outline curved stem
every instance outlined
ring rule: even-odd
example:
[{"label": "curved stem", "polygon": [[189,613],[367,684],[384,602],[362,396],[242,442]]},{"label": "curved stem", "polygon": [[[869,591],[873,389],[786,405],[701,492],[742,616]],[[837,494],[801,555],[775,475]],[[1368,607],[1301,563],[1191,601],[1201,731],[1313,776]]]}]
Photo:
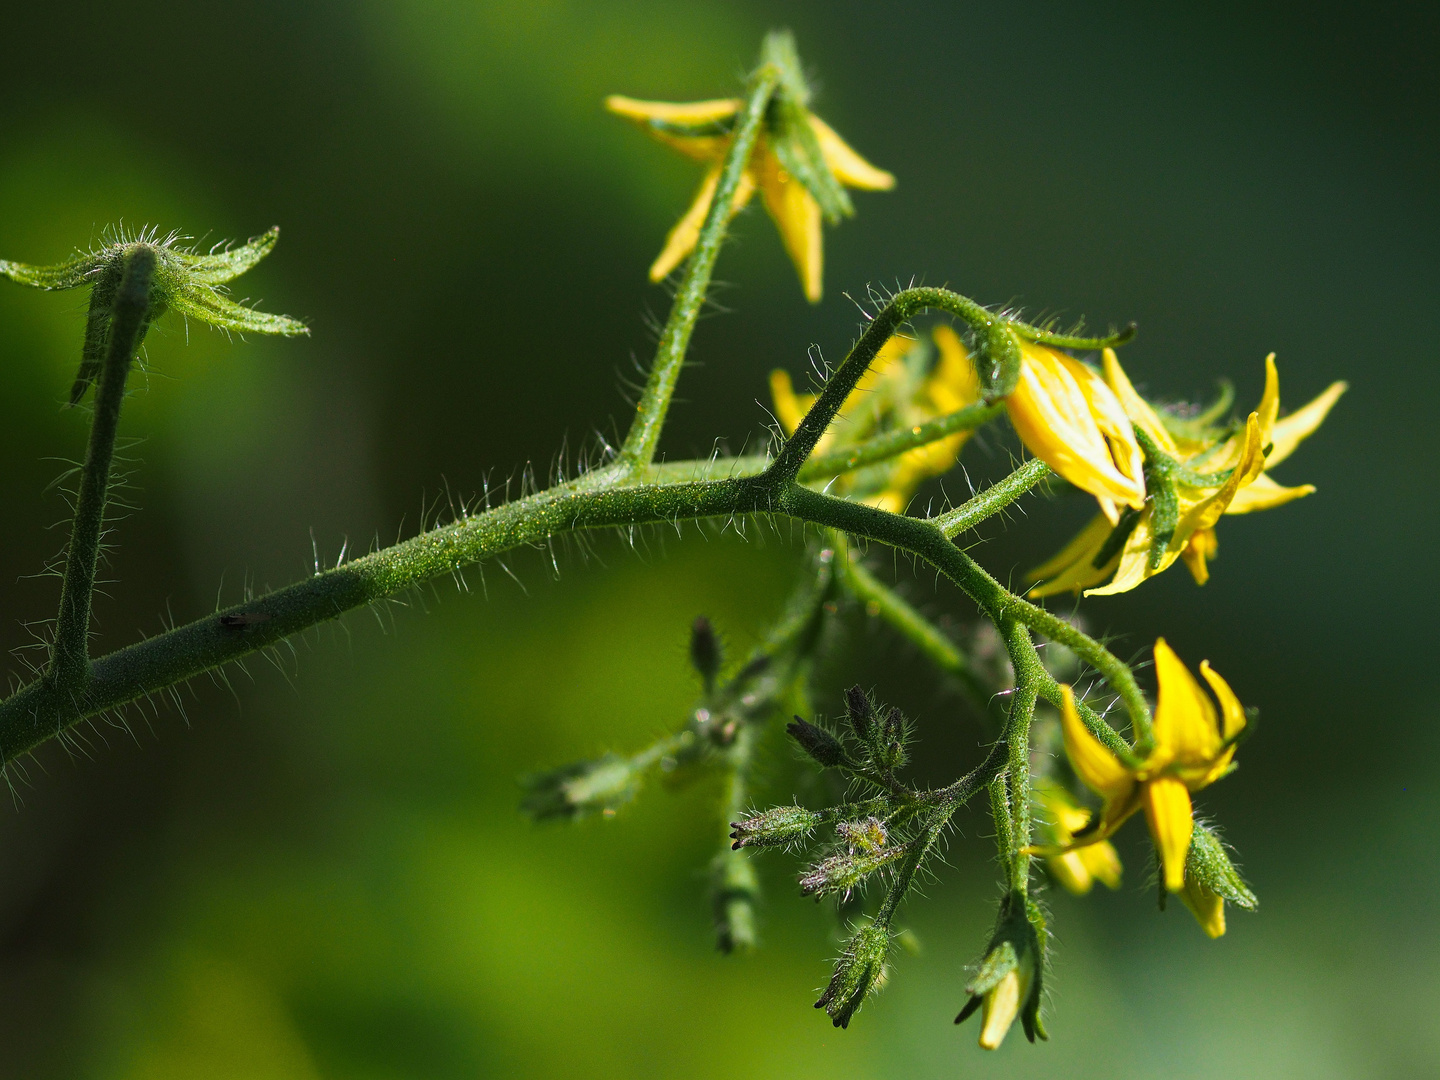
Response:
[{"label": "curved stem", "polygon": [[89,664],[88,640],[92,601],[115,443],[130,365],[146,329],[157,256],[152,247],[138,243],[127,253],[119,269],[120,279],[108,312],[108,344],[100,374],[86,458],[82,467],[72,532],[68,547],[54,642],[46,678],[53,686],[73,691],[85,683]]}]

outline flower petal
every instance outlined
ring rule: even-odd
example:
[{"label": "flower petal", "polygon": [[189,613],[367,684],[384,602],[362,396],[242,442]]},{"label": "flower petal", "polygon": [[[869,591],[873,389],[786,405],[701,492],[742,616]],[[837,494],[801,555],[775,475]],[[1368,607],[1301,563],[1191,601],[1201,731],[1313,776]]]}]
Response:
[{"label": "flower petal", "polygon": [[758,183],[765,206],[780,233],[784,245],[799,275],[807,299],[814,303],[820,300],[822,292],[823,248],[821,208],[802,184],[789,176],[771,151],[766,150],[758,155],[757,167]]},{"label": "flower petal", "polygon": [[1119,558],[1119,553],[1104,566],[1096,567],[1094,561],[1112,532],[1112,525],[1103,514],[1095,516],[1055,557],[1026,573],[1027,580],[1044,582],[1029,590],[1028,595],[1034,599],[1067,591],[1077,592],[1091,585],[1104,581],[1114,570]]},{"label": "flower petal", "polygon": [[1102,354],[1106,382],[1119,400],[1130,420],[1147,434],[1164,451],[1174,457],[1179,457],[1180,453],[1173,438],[1151,406],[1137,393],[1128,377],[1120,365],[1114,349],[1106,348]]},{"label": "flower petal", "polygon": [[[1316,487],[1308,484],[1291,487],[1281,486],[1263,472],[1236,493],[1235,497],[1223,512],[1227,515],[1236,515],[1274,508],[1314,493]],[[1265,463],[1268,469],[1269,458]]]},{"label": "flower petal", "polygon": [[831,127],[814,114],[810,114],[809,119],[825,161],[836,179],[847,186],[867,190],[889,190],[895,186],[895,175],[872,165],[851,148]]},{"label": "flower petal", "polygon": [[1299,444],[1319,427],[1335,404],[1348,388],[1348,384],[1338,380],[1305,406],[1286,417],[1275,422],[1271,432],[1271,450],[1267,458],[1267,468],[1274,467],[1291,455]]},{"label": "flower petal", "polygon": [[1209,937],[1217,939],[1225,934],[1226,926],[1223,898],[1187,875],[1183,888],[1179,894],[1182,901],[1195,917],[1200,926]]},{"label": "flower petal", "polygon": [[1081,858],[1090,875],[1112,890],[1119,888],[1123,872],[1121,862],[1114,846],[1108,842],[1101,842],[1080,849],[1073,853]]},{"label": "flower petal", "polygon": [[1088,730],[1075,707],[1073,693],[1069,686],[1062,684],[1062,729],[1067,754],[1077,776],[1090,788],[1106,800],[1107,805],[1126,801],[1134,789],[1135,781],[1129,769]]},{"label": "flower petal", "polygon": [[1117,421],[1130,426],[1111,390],[1093,373],[1083,389],[1069,365],[1076,362],[1047,347],[1021,342],[1023,360],[1016,389],[1006,400],[1007,411],[1018,434],[1029,450],[1071,483],[1097,497],[1103,510],[1120,503],[1138,508],[1144,505],[1144,479],[1124,474],[1118,467],[1091,403],[1108,397],[1114,408],[1101,411],[1107,427],[1113,429]]},{"label": "flower petal", "polygon": [[1165,640],[1160,638],[1153,649],[1158,688],[1154,724],[1156,756],[1183,766],[1208,765],[1220,751],[1222,737],[1219,718],[1209,697]]},{"label": "flower petal", "polygon": [[[687,257],[695,246],[717,189],[723,163],[717,162],[708,169],[690,207],[669,233],[662,251],[649,270],[650,281],[660,282]],[[731,211],[732,216],[748,203],[754,192],[754,183],[748,171],[742,177],[733,200]]]},{"label": "flower petal", "polygon": [[1159,854],[1165,888],[1172,893],[1183,889],[1185,865],[1193,829],[1193,811],[1189,792],[1183,782],[1173,777],[1160,776],[1145,784],[1144,801],[1147,823]]},{"label": "flower petal", "polygon": [[770,376],[770,386],[775,415],[786,435],[792,435],[815,400],[814,395],[797,395],[794,391],[790,375],[783,369],[774,369]]},{"label": "flower petal", "polygon": [[[1213,528],[1192,533],[1181,552],[1181,556],[1197,585],[1203,586],[1209,581],[1208,560],[1214,557],[1218,547],[1218,539]],[[1245,490],[1239,494],[1244,495]]]},{"label": "flower petal", "polygon": [[1224,740],[1229,741],[1241,732],[1247,723],[1243,706],[1227,682],[1216,672],[1212,669],[1208,661],[1202,661],[1200,668],[1201,675],[1209,685],[1221,707],[1222,725],[1221,733]]}]

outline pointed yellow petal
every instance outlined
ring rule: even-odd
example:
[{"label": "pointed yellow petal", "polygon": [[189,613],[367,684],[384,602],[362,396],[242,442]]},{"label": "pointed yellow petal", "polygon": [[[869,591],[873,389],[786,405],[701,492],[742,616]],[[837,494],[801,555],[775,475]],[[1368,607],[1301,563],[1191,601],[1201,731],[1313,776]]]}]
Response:
[{"label": "pointed yellow petal", "polygon": [[1184,886],[1184,870],[1193,830],[1193,816],[1190,795],[1184,783],[1173,777],[1161,776],[1146,783],[1144,800],[1147,822],[1160,857],[1163,881],[1168,892],[1179,892]]},{"label": "pointed yellow petal", "polygon": [[1281,486],[1263,472],[1248,485],[1238,491],[1225,511],[1226,515],[1236,515],[1274,508],[1311,494],[1316,490],[1314,486],[1308,484],[1291,487]]},{"label": "pointed yellow petal", "polygon": [[1081,849],[1074,853],[1080,857],[1090,875],[1111,890],[1118,889],[1121,883],[1122,867],[1117,851],[1110,842],[1101,842]]},{"label": "pointed yellow petal", "polygon": [[[1106,440],[1092,404],[1108,397],[1113,406],[1100,409],[1107,429],[1114,429],[1118,420],[1127,430],[1130,425],[1113,393],[1092,373],[1083,388],[1069,364],[1084,372],[1089,370],[1047,347],[1021,342],[1023,360],[1016,390],[1006,399],[1007,411],[1015,430],[1028,449],[1074,485],[1096,496],[1103,511],[1119,503],[1141,508],[1145,494],[1143,479],[1123,473],[1116,465],[1111,443]],[[1123,455],[1129,468],[1130,455]]]},{"label": "pointed yellow petal", "polygon": [[1059,352],[1057,357],[1070,373],[1083,393],[1092,416],[1106,441],[1113,462],[1121,474],[1138,485],[1143,497],[1143,455],[1134,435],[1132,423],[1118,397],[1091,368]]},{"label": "pointed yellow petal", "polygon": [[795,394],[790,375],[783,369],[774,369],[770,376],[770,387],[776,418],[787,436],[793,434],[809,407]]},{"label": "pointed yellow petal", "polygon": [[[706,173],[690,207],[668,234],[664,248],[651,267],[649,272],[650,280],[660,282],[690,254],[698,240],[700,231],[709,212],[719,180],[723,163],[716,162]],[[742,176],[731,207],[731,215],[741,210],[753,195],[754,185],[748,174]]]},{"label": "pointed yellow petal", "polygon": [[1106,382],[1120,401],[1126,413],[1135,426],[1141,429],[1164,451],[1174,457],[1180,456],[1173,438],[1151,406],[1136,391],[1120,364],[1114,350],[1107,347],[1103,352],[1103,362]]},{"label": "pointed yellow petal", "polygon": [[822,219],[820,207],[802,184],[789,176],[768,148],[760,156],[758,183],[765,206],[780,233],[783,243],[798,273],[807,299],[814,303],[821,299],[823,254]]},{"label": "pointed yellow petal", "polygon": [[940,357],[931,376],[932,396],[939,387],[945,388],[959,404],[952,404],[943,411],[954,411],[979,400],[980,394],[979,378],[973,362],[961,339],[951,326],[943,323],[936,326],[931,333]]},{"label": "pointed yellow petal", "polygon": [[1113,580],[1105,587],[1088,589],[1084,595],[1114,595],[1132,590],[1145,580],[1167,569],[1179,555],[1180,548],[1173,543],[1167,548],[1158,567],[1152,571],[1150,567],[1150,553],[1153,537],[1152,511],[1147,507],[1120,553]]},{"label": "pointed yellow petal", "polygon": [[639,122],[657,121],[686,125],[697,125],[716,122],[734,117],[744,104],[740,99],[717,99],[686,103],[676,103],[640,100],[621,95],[611,95],[605,99],[605,107],[611,112]]},{"label": "pointed yellow petal", "polygon": [[895,186],[895,176],[870,164],[849,146],[828,124],[811,114],[809,118],[825,161],[836,178],[846,186],[869,190],[889,190]]},{"label": "pointed yellow petal", "polygon": [[1212,528],[1225,512],[1240,490],[1249,485],[1259,476],[1265,466],[1263,429],[1258,413],[1252,413],[1247,422],[1243,449],[1230,477],[1220,488],[1199,502],[1183,510],[1176,530],[1175,543],[1183,543],[1195,532]]},{"label": "pointed yellow petal", "polygon": [[1267,458],[1267,468],[1274,467],[1291,455],[1299,444],[1319,427],[1338,400],[1348,388],[1348,383],[1337,381],[1304,407],[1284,418],[1276,421],[1271,432],[1272,449]]},{"label": "pointed yellow petal", "polygon": [[1062,727],[1066,751],[1076,775],[1089,787],[1109,803],[1126,800],[1133,790],[1135,782],[1129,770],[1085,726],[1075,707],[1073,693],[1069,686],[1062,685]]},{"label": "pointed yellow petal", "polygon": [[1047,859],[1047,868],[1059,884],[1074,895],[1085,895],[1092,889],[1094,879],[1082,855],[1094,848],[1087,848],[1057,855]]},{"label": "pointed yellow petal", "polygon": [[1246,719],[1243,706],[1226,681],[1212,669],[1208,661],[1202,661],[1200,668],[1201,675],[1209,685],[1221,707],[1222,725],[1221,735],[1228,741],[1238,734],[1245,727]]},{"label": "pointed yellow petal", "polygon": [[1197,585],[1204,586],[1209,579],[1208,562],[1218,548],[1218,542],[1213,528],[1193,533],[1180,553]]},{"label": "pointed yellow petal", "polygon": [[1271,352],[1265,359],[1266,379],[1261,401],[1256,410],[1265,443],[1269,442],[1271,431],[1278,417],[1279,403],[1279,389],[1278,370],[1275,363],[1275,353]]},{"label": "pointed yellow petal", "polygon": [[1201,927],[1210,938],[1217,939],[1225,934],[1226,928],[1223,898],[1208,889],[1192,878],[1187,877],[1180,895],[1181,899],[1194,916]]},{"label": "pointed yellow petal", "polygon": [[1203,689],[1164,639],[1159,638],[1153,650],[1158,689],[1154,723],[1155,753],[1184,766],[1208,765],[1220,751],[1221,731],[1215,707]]},{"label": "pointed yellow petal", "polygon": [[1081,559],[1091,561],[1103,546],[1111,531],[1110,523],[1101,515],[1097,515],[1058,553],[1049,560],[1026,573],[1026,581],[1041,581],[1054,577]]}]

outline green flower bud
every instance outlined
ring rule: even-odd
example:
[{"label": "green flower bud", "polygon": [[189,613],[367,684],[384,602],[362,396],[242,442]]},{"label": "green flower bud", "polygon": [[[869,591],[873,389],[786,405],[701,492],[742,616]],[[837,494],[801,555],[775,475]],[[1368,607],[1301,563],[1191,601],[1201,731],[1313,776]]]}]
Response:
[{"label": "green flower bud", "polygon": [[810,757],[823,767],[833,767],[846,763],[847,757],[843,745],[833,734],[796,716],[791,724],[787,725],[786,731],[794,738]]},{"label": "green flower bud", "polygon": [[799,806],[783,806],[770,809],[741,821],[731,823],[732,848],[783,846],[805,840],[823,821],[822,815]]},{"label": "green flower bud", "polygon": [[825,1009],[835,1027],[846,1028],[853,1014],[859,1009],[868,993],[882,986],[886,976],[885,962],[890,942],[890,934],[886,927],[871,922],[862,927],[851,939],[838,962],[831,980],[814,1007]]},{"label": "green flower bud", "polygon": [[521,807],[537,820],[572,819],[599,812],[609,812],[633,798],[638,788],[639,775],[630,759],[609,754],[601,759],[573,764],[525,778],[521,783],[526,791]]},{"label": "green flower bud", "polygon": [[709,619],[700,615],[693,621],[690,645],[690,656],[692,664],[700,675],[707,695],[713,691],[716,679],[722,665],[723,653],[719,639]]}]

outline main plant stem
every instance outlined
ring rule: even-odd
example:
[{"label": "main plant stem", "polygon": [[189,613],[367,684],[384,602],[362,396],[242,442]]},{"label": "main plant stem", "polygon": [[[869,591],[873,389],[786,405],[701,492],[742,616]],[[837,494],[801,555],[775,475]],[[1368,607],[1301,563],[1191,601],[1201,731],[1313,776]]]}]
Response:
[{"label": "main plant stem", "polygon": [[107,503],[111,467],[130,365],[146,328],[157,256],[153,248],[144,244],[133,245],[123,261],[108,320],[108,346],[99,376],[90,436],[82,468],[70,541],[68,546],[58,616],[46,682],[57,689],[73,693],[85,684],[89,666],[88,642],[92,600]]}]

